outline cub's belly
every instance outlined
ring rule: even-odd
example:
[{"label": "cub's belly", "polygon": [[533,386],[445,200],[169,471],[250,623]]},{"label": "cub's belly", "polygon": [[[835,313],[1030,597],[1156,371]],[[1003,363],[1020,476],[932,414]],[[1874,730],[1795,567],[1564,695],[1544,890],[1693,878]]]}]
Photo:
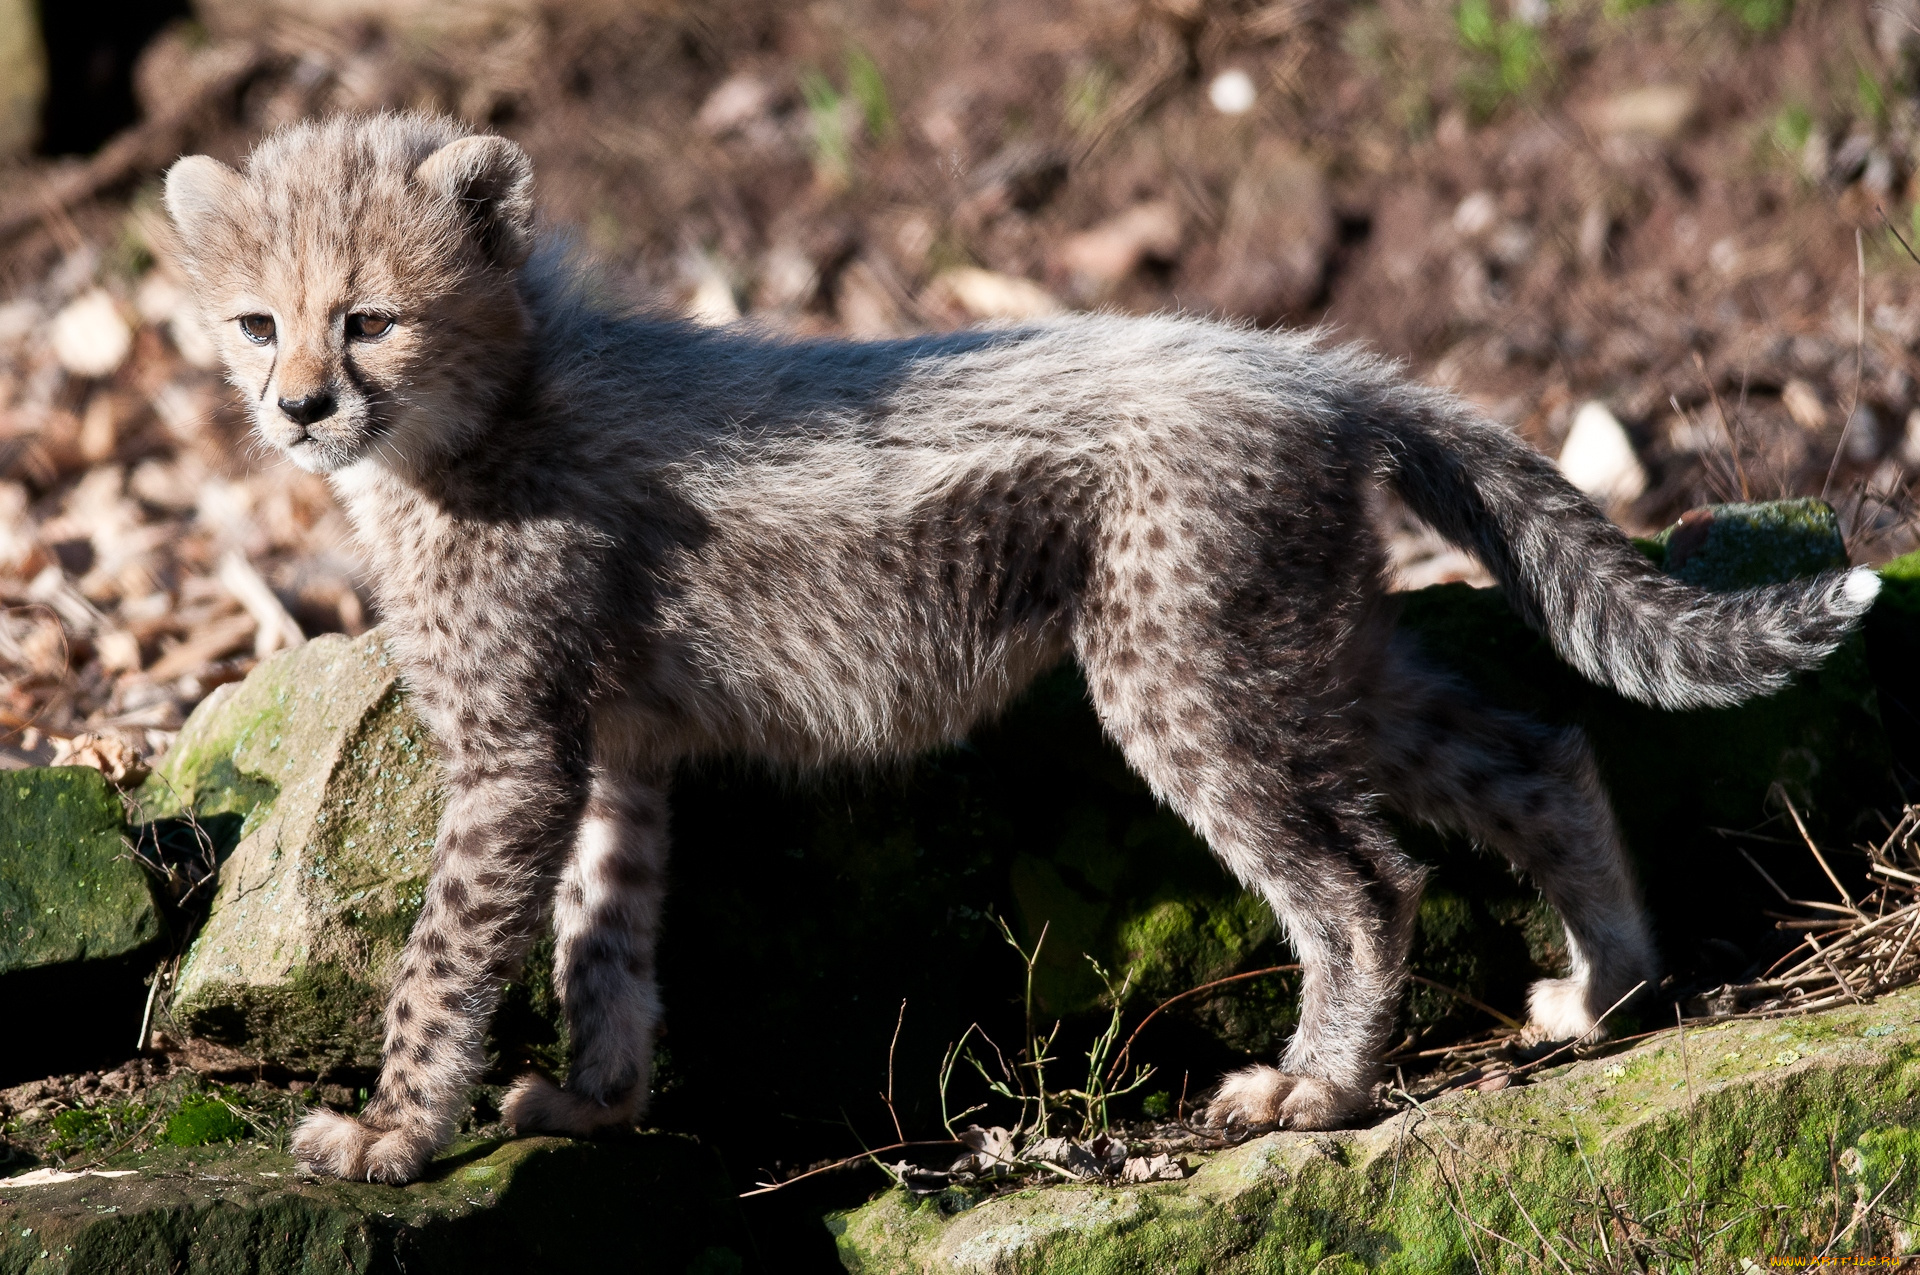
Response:
[{"label": "cub's belly", "polygon": [[724,643],[709,637],[677,644],[672,655],[650,661],[650,671],[594,715],[600,752],[628,757],[635,765],[695,756],[735,755],[804,767],[845,761],[868,762],[904,757],[957,741],[981,721],[997,714],[1039,675],[1063,659],[1069,648],[1064,624],[980,640],[953,633],[897,634],[873,626],[863,633],[818,626],[797,636],[772,631],[740,632]]}]

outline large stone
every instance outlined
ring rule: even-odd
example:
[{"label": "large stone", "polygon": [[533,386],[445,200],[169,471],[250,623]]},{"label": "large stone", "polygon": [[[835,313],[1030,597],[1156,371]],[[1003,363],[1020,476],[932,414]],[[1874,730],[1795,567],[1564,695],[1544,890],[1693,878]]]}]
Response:
[{"label": "large stone", "polygon": [[99,770],[76,766],[0,772],[0,977],[19,971],[86,961],[117,960],[148,949],[165,936],[166,926],[143,870],[131,856],[121,801]]},{"label": "large stone", "polygon": [[0,772],[0,1001],[13,1025],[59,1023],[59,1030],[10,1030],[0,1054],[0,1087],[58,1072],[112,1064],[133,1049],[148,1001],[147,982],[166,953],[173,928],[130,849],[121,799],[97,769],[71,766]]},{"label": "large stone", "polygon": [[1910,988],[1879,1001],[1794,1019],[1735,1021],[1704,1030],[1666,1031],[1621,1053],[1550,1068],[1535,1082],[1490,1093],[1456,1091],[1363,1130],[1272,1134],[1220,1153],[1194,1156],[1198,1170],[1182,1182],[1133,1187],[1060,1185],[989,1196],[962,1187],[917,1199],[897,1189],[829,1220],[844,1265],[856,1275],[1106,1273],[1175,1270],[1223,1275],[1369,1271],[1390,1275],[1469,1270],[1665,1269],[1682,1258],[1686,1269],[1760,1270],[1770,1257],[1911,1252],[1910,1218],[1920,1187],[1912,1166],[1920,1128],[1920,993]]},{"label": "large stone", "polygon": [[442,799],[429,734],[407,707],[382,639],[374,633],[356,640],[324,636],[264,662],[244,683],[218,692],[193,713],[172,751],[139,793],[149,816],[179,815],[190,809],[232,847],[224,855],[210,912],[181,965],[169,1012],[177,1030],[211,1039],[256,1058],[316,1074],[377,1064],[381,1031],[378,1011],[396,958],[421,904]]},{"label": "large stone", "polygon": [[1663,563],[1671,574],[1693,586],[1719,591],[1749,587],[1847,567],[1848,557],[1835,510],[1821,499],[1803,498],[1773,502],[1724,504],[1691,511],[1649,543],[1661,549]]},{"label": "large stone", "polygon": [[254,1272],[258,1275],[357,1275],[378,1272],[523,1275],[535,1271],[625,1271],[681,1275],[739,1275],[752,1255],[733,1190],[713,1153],[687,1137],[650,1133],[613,1143],[576,1143],[546,1138],[459,1144],[434,1162],[423,1180],[401,1188],[315,1179],[303,1173],[288,1156],[259,1141],[186,1150],[164,1147],[111,1159],[108,1171],[128,1176],[85,1176],[35,1186],[0,1178],[0,1275],[124,1275],[136,1271]]}]

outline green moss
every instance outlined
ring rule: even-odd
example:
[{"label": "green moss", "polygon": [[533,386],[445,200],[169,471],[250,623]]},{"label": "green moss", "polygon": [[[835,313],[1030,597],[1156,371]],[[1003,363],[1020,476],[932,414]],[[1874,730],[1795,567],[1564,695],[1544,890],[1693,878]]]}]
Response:
[{"label": "green moss", "polygon": [[403,940],[422,904],[443,796],[432,742],[425,724],[407,708],[400,687],[393,686],[345,740],[317,816],[307,879],[341,908],[347,922],[377,941]]},{"label": "green moss", "polygon": [[215,1097],[197,1095],[188,1097],[168,1119],[163,1136],[165,1141],[171,1145],[184,1148],[205,1146],[209,1144],[236,1142],[246,1137],[248,1130],[246,1122],[226,1103]]},{"label": "green moss", "polygon": [[0,775],[0,973],[71,962],[123,958],[158,943],[166,928],[144,873],[128,853],[120,800],[99,771],[81,766],[12,771]]},{"label": "green moss", "polygon": [[1920,550],[1916,550],[1886,563],[1879,570],[1882,580],[1888,584],[1912,582],[1920,582]]},{"label": "green moss", "polygon": [[1700,524],[1678,523],[1652,538],[1665,552],[1664,565],[1679,579],[1702,588],[1724,591],[1801,577],[1827,570],[1845,569],[1848,559],[1835,510],[1817,497],[1761,503],[1709,506]]},{"label": "green moss", "polygon": [[59,1112],[51,1121],[53,1136],[50,1147],[57,1153],[66,1154],[99,1146],[111,1134],[111,1123],[107,1113],[99,1109],[76,1109]]},{"label": "green moss", "polygon": [[242,837],[270,815],[279,785],[267,777],[243,772],[235,765],[232,754],[235,738],[229,730],[208,730],[205,725],[224,717],[215,708],[225,700],[210,698],[195,714],[166,758],[133,795],[143,821],[182,816],[192,811],[198,817],[233,813],[243,816]]},{"label": "green moss", "polygon": [[342,1071],[366,1070],[378,1067],[382,1037],[381,1011],[385,989],[357,976],[339,964],[330,962],[296,966],[283,980],[269,984],[213,981],[203,984],[173,1005],[173,1020],[186,1032],[305,1073],[326,1077]]}]

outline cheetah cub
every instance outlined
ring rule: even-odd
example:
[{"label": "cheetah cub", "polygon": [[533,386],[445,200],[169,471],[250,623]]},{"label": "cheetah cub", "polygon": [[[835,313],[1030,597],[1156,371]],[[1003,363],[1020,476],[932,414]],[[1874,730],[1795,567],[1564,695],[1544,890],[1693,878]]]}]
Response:
[{"label": "cheetah cub", "polygon": [[170,169],[165,196],[200,304],[261,437],[303,469],[327,475],[356,527],[408,683],[442,747],[448,796],[429,889],[390,994],[378,1091],[360,1116],[309,1114],[293,1145],[315,1170],[404,1183],[444,1144],[480,1068],[488,1016],[550,907],[574,1062],[565,1083],[525,1076],[504,1103],[514,1129],[580,1135],[637,1121],[648,1097],[671,774],[681,760],[731,753],[794,767],[887,759],[954,742],[1065,656],[1081,662],[1099,718],[1137,772],[1279,916],[1305,970],[1299,1024],[1281,1062],[1228,1075],[1208,1113],[1220,1125],[1325,1129],[1361,1114],[1395,1013],[1423,871],[1397,848],[1376,812],[1379,801],[1497,848],[1536,882],[1564,919],[1572,970],[1533,987],[1530,1013],[1543,1035],[1575,1036],[1655,970],[1656,956],[1609,805],[1582,737],[1484,706],[1391,631],[1368,504],[1383,483],[1497,576],[1513,605],[1584,675],[1649,704],[1726,705],[1772,688],[1832,650],[1873,599],[1877,580],[1862,570],[1732,594],[1706,594],[1662,576],[1543,458],[1444,394],[1404,383],[1389,364],[1313,338],[1174,317],[1092,316],[889,342],[801,341],[609,312],[553,252],[537,251],[530,161],[514,143],[423,114],[302,123],[269,137],[238,172],[202,155]]}]

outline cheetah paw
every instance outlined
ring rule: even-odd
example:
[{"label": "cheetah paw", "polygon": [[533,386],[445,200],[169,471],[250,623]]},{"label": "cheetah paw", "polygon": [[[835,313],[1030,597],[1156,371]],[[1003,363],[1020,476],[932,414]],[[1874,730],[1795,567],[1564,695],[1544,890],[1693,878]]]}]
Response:
[{"label": "cheetah paw", "polygon": [[502,1116],[517,1135],[548,1134],[582,1138],[604,1131],[634,1125],[637,1104],[631,1101],[607,1103],[562,1087],[541,1074],[530,1073],[515,1081],[501,1103]]},{"label": "cheetah paw", "polygon": [[1606,1030],[1589,1007],[1589,990],[1584,982],[1570,978],[1540,979],[1530,986],[1528,994],[1529,1021],[1522,1035],[1523,1043],[1530,1045],[1551,1041],[1583,1039],[1591,1043],[1605,1038]]},{"label": "cheetah paw", "polygon": [[1345,1088],[1318,1077],[1289,1073],[1267,1066],[1253,1066],[1225,1076],[1204,1117],[1210,1127],[1233,1133],[1252,1133],[1274,1128],[1297,1130],[1318,1130],[1335,1128],[1345,1124],[1372,1103],[1370,1092]]},{"label": "cheetah paw", "polygon": [[406,1128],[376,1129],[353,1117],[327,1110],[309,1112],[295,1130],[290,1144],[294,1156],[316,1172],[344,1179],[401,1184],[417,1179],[435,1149],[432,1140]]}]

